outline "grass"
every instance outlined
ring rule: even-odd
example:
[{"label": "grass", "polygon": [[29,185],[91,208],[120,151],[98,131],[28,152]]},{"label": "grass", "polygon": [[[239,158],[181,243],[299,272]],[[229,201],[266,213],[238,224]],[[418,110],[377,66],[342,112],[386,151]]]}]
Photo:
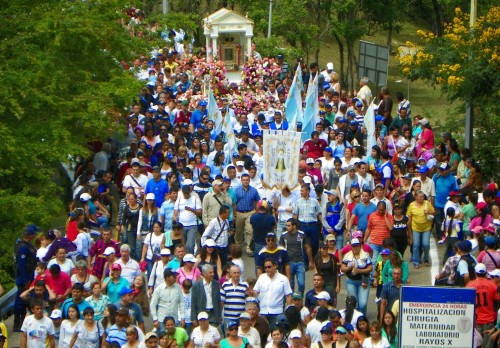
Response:
[{"label": "grass", "polygon": [[[392,48],[393,52],[389,58],[389,71],[387,85],[393,97],[397,91],[401,91],[407,98],[409,89],[409,99],[411,103],[412,111],[412,115],[419,114],[429,119],[434,127],[442,125],[448,117],[455,113],[459,103],[448,101],[439,88],[432,86],[429,82],[421,80],[410,82],[400,74],[397,47],[404,45],[406,41],[411,41],[418,44],[421,43],[416,35],[416,30],[423,28],[412,22],[408,21],[404,24],[400,33],[393,33]],[[338,47],[335,40],[330,39],[322,44],[319,59],[320,67],[324,67],[327,62],[333,62],[336,68],[340,66],[340,62],[338,52]],[[362,40],[382,45],[386,45],[386,31],[378,31],[375,35],[362,37]],[[370,84],[373,95],[377,95],[380,89],[375,87],[375,83]],[[359,52],[359,42],[354,48],[357,56]],[[315,59],[311,55],[309,59]]]}]

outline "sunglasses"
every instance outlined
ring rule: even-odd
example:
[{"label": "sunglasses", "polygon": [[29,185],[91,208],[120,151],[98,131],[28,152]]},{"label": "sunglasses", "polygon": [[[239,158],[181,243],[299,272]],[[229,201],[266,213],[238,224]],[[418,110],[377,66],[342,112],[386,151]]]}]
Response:
[{"label": "sunglasses", "polygon": [[355,199],[356,198],[360,198],[359,194],[358,196],[355,196],[351,197]]},{"label": "sunglasses", "polygon": [[232,331],[237,330],[237,327],[233,327],[235,326],[228,328],[228,331]]},{"label": "sunglasses", "polygon": [[271,266],[266,266],[263,268],[267,269],[271,269],[273,267]]}]

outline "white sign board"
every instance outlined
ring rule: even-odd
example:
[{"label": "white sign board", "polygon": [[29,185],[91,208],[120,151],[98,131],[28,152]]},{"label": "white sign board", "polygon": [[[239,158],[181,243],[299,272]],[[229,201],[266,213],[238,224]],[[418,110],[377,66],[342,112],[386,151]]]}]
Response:
[{"label": "white sign board", "polygon": [[454,348],[473,348],[473,343],[476,289],[458,288],[434,287],[404,286],[401,288],[399,322],[399,347],[404,348],[443,348],[447,347]]}]

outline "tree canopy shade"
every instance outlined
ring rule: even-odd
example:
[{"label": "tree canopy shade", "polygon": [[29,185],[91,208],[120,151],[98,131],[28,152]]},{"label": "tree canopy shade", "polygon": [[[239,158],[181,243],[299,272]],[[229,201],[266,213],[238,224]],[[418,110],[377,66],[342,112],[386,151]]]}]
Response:
[{"label": "tree canopy shade", "polygon": [[29,221],[46,226],[54,214],[63,212],[60,188],[53,183],[54,168],[69,155],[84,154],[89,150],[85,147],[89,141],[104,138],[118,119],[125,106],[130,104],[139,89],[137,79],[123,70],[120,62],[138,56],[143,50],[140,39],[130,36],[126,27],[125,0],[99,0],[77,1],[43,0],[33,1],[11,0],[0,7],[0,17],[2,21],[0,28],[0,101],[0,137],[2,144],[0,155],[0,239],[0,254],[5,256],[0,261],[0,269],[5,269],[6,256],[9,263],[14,240],[19,236],[20,228]]}]

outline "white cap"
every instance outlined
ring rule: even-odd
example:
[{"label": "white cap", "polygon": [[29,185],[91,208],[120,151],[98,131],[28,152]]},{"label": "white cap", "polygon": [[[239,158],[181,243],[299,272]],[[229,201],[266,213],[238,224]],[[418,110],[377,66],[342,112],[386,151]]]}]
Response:
[{"label": "white cap", "polygon": [[155,194],[153,193],[148,193],[146,196],[146,200],[155,200]]},{"label": "white cap", "polygon": [[479,274],[485,274],[487,271],[485,264],[481,263],[478,263],[475,267],[475,272]]},{"label": "white cap", "polygon": [[184,179],[183,183],[182,181],[183,186],[188,185],[192,185],[193,183],[194,182],[190,179]]},{"label": "white cap", "polygon": [[330,63],[327,63],[326,68],[327,66],[327,70],[334,70],[334,64],[332,62],[328,62]]},{"label": "white cap", "polygon": [[215,247],[216,245],[215,241],[212,239],[207,239],[204,244],[204,246],[209,247]]},{"label": "white cap", "polygon": [[208,318],[208,314],[205,312],[200,312],[197,316],[197,320],[207,320]]},{"label": "white cap", "polygon": [[50,318],[53,319],[57,319],[62,318],[62,311],[58,309],[54,309],[51,313]]},{"label": "white cap", "polygon": [[91,199],[91,195],[88,193],[84,193],[80,195],[80,201],[85,202],[89,201]]},{"label": "white cap", "polygon": [[161,250],[160,253],[161,256],[170,256],[171,254],[171,253],[170,249],[166,248],[165,248]]},{"label": "white cap", "polygon": [[244,166],[244,161],[237,161],[236,164],[236,166]]},{"label": "white cap", "polygon": [[491,277],[500,277],[500,269],[494,269],[493,271],[489,272],[488,272]]},{"label": "white cap", "polygon": [[196,261],[196,259],[193,254],[185,254],[183,258],[183,262],[190,262],[195,263]]},{"label": "white cap", "polygon": [[289,336],[291,339],[296,338],[301,338],[302,336],[302,334],[300,330],[296,329],[295,329],[291,331]]},{"label": "white cap", "polygon": [[314,297],[316,297],[316,299],[320,299],[328,301],[332,300],[331,299],[331,297],[327,291],[322,291]]},{"label": "white cap", "polygon": [[115,254],[116,252],[116,250],[112,247],[108,247],[104,250],[103,254],[104,256],[108,256],[112,254]]},{"label": "white cap", "polygon": [[307,176],[304,176],[303,181],[305,184],[311,184],[312,180],[311,182],[311,177]]}]

